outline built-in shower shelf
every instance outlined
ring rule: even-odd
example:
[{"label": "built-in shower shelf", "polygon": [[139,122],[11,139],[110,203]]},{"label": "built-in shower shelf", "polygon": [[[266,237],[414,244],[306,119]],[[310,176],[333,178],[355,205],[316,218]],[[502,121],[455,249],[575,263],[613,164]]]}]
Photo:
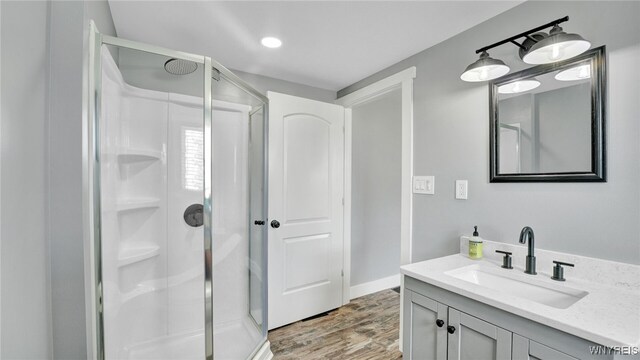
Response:
[{"label": "built-in shower shelf", "polygon": [[119,249],[118,258],[118,266],[121,267],[131,264],[146,260],[151,259],[159,255],[159,246],[152,244],[139,244],[132,246],[123,246]]},{"label": "built-in shower shelf", "polygon": [[162,278],[144,281],[140,283],[133,289],[121,294],[121,302],[124,303],[131,301],[141,296],[143,296],[153,292],[158,292],[166,290],[170,288],[174,288],[182,286],[187,283],[195,281],[199,284],[201,284],[203,280],[203,269],[199,266],[193,266],[178,274]]},{"label": "built-in shower shelf", "polygon": [[153,282],[146,284],[140,284],[132,290],[126,293],[122,294],[121,301],[122,303],[126,303],[131,301],[138,297],[160,290],[155,286]]},{"label": "built-in shower shelf", "polygon": [[122,163],[144,162],[147,161],[156,161],[162,159],[163,154],[161,151],[141,149],[128,148],[124,148],[119,151],[118,156],[118,160]]},{"label": "built-in shower shelf", "polygon": [[137,210],[152,209],[160,207],[160,199],[154,198],[138,198],[136,199],[131,199],[121,200],[117,202],[116,208],[118,212],[133,211]]}]

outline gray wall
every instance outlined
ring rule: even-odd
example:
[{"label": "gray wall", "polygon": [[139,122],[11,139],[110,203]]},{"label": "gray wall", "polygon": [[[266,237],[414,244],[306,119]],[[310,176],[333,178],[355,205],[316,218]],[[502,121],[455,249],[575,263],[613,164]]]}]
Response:
[{"label": "gray wall", "polygon": [[86,358],[86,329],[84,269],[84,247],[82,221],[82,112],[83,90],[83,61],[87,54],[84,48],[89,22],[92,18],[101,32],[110,35],[116,35],[107,1],[51,1],[50,36],[50,64],[51,68],[50,87],[50,103],[48,165],[49,186],[48,227],[50,250],[50,262],[53,352],[54,358],[75,359]]},{"label": "gray wall", "polygon": [[115,34],[107,1],[48,1],[18,2],[1,1],[1,75],[2,79],[1,104],[1,190],[2,206],[0,214],[2,248],[0,265],[2,302],[0,306],[1,326],[0,357],[11,359],[45,359],[49,358],[86,359],[84,270],[81,181],[82,177],[82,114],[84,38],[89,19],[93,18],[104,33]]},{"label": "gray wall", "polygon": [[83,35],[82,31],[83,19],[83,3],[55,2],[51,2],[51,73],[50,82],[51,100],[49,124],[49,195],[48,226],[51,260],[51,284],[53,353],[55,358],[79,359],[86,348],[84,301],[84,256],[82,236],[82,175],[81,171],[82,151],[81,145],[82,133],[81,129]]},{"label": "gray wall", "polygon": [[116,35],[107,0],[95,1],[55,1],[51,2],[50,37],[51,58],[49,138],[48,160],[49,192],[48,217],[51,258],[51,290],[53,357],[61,359],[83,359],[87,357],[86,332],[84,266],[84,246],[82,220],[82,116],[83,94],[83,62],[87,55],[84,45],[88,35],[89,20],[93,19],[101,33],[109,35]]},{"label": "gray wall", "polygon": [[[458,252],[458,235],[470,233],[473,225],[479,225],[480,235],[491,240],[515,243],[520,230],[525,224],[535,228],[537,247],[636,264],[640,264],[640,126],[638,119],[640,114],[640,74],[636,71],[640,58],[640,2],[542,2],[530,1],[520,5],[444,42],[415,55],[340,91],[337,95],[342,96],[412,65],[418,68],[414,84],[414,169],[416,175],[436,175],[436,195],[414,197],[413,261],[437,257]],[[466,83],[458,78],[468,64],[476,60],[474,49],[568,14],[571,20],[563,26],[568,32],[577,32],[591,41],[594,47],[606,44],[608,53],[608,183],[572,183],[490,184],[488,170],[488,88],[486,84]],[[517,57],[517,50],[513,45],[507,44],[490,51],[491,56],[504,60],[516,72],[526,66]],[[454,200],[454,183],[456,179],[469,179],[469,201]]]},{"label": "gray wall", "polygon": [[272,91],[306,98],[321,101],[333,103],[336,98],[336,92],[334,91],[318,88],[282,80],[260,75],[248,73],[236,70],[231,70],[237,75],[256,89],[265,95],[267,91]]},{"label": "gray wall", "polygon": [[15,2],[1,1],[1,11],[1,110],[0,169],[1,227],[0,239],[2,243],[0,265],[2,301],[0,311],[1,322],[0,358],[7,359],[31,358],[36,359],[51,358],[51,343],[48,268],[49,263],[45,221],[46,211],[46,122],[49,103],[48,99],[49,51],[48,46],[49,4],[44,2]]},{"label": "gray wall", "polygon": [[353,108],[352,123],[352,183],[351,286],[376,280],[399,273],[400,257],[400,195],[401,173],[401,92],[397,90],[383,97]]}]

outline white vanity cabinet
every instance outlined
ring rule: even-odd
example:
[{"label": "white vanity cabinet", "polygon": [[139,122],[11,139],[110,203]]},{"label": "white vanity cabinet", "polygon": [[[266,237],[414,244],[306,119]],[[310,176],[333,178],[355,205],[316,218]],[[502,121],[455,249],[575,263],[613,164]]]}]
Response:
[{"label": "white vanity cabinet", "polygon": [[403,350],[405,358],[416,360],[543,360],[612,359],[612,356],[590,354],[589,347],[597,344],[538,323],[423,282],[405,275],[404,284],[403,317]]}]

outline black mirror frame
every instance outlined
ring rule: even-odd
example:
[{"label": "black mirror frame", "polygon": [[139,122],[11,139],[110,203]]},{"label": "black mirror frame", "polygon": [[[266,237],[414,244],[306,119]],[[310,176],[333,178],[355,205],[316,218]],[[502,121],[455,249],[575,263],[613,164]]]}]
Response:
[{"label": "black mirror frame", "polygon": [[[489,83],[490,133],[490,183],[507,182],[606,182],[607,171],[606,162],[606,94],[607,90],[606,69],[606,47],[602,46],[590,50],[578,56],[556,63],[540,65],[501,77]],[[499,174],[498,123],[498,86],[504,83],[510,82],[520,78],[527,78],[540,75],[557,70],[573,63],[583,61],[591,58],[594,65],[591,70],[592,79],[591,86],[591,112],[592,116],[591,127],[591,171],[587,172],[543,173],[505,174]]]}]

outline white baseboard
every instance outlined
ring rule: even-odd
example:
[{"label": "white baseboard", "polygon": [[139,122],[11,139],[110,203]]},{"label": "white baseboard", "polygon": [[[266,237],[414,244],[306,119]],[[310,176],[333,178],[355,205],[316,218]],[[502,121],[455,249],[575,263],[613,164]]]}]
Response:
[{"label": "white baseboard", "polygon": [[270,342],[267,340],[257,352],[254,356],[252,360],[269,360],[273,359],[273,354],[270,349]]},{"label": "white baseboard", "polygon": [[400,275],[398,274],[387,277],[373,281],[361,284],[355,285],[350,287],[350,299],[353,299],[370,294],[383,290],[392,288],[400,286]]}]

